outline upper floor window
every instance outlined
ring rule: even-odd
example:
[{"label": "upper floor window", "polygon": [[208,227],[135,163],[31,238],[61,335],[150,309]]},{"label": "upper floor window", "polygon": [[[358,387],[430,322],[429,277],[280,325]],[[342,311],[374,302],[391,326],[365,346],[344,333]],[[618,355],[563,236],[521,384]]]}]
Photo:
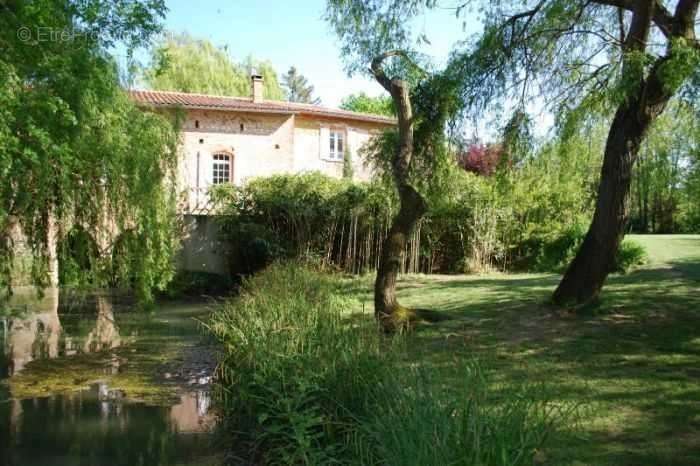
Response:
[{"label": "upper floor window", "polygon": [[231,180],[231,156],[227,154],[214,154],[212,162],[212,184],[218,184],[229,183]]},{"label": "upper floor window", "polygon": [[343,160],[344,156],[345,143],[344,142],[344,132],[339,130],[331,130],[329,133],[330,137],[329,158],[335,160]]}]

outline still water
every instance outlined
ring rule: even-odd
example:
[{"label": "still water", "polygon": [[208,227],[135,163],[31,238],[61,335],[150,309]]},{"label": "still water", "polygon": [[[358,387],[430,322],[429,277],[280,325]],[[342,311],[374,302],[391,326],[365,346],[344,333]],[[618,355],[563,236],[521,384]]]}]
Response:
[{"label": "still water", "polygon": [[211,432],[215,417],[211,409],[210,386],[215,354],[202,335],[197,320],[205,318],[208,311],[207,304],[165,304],[148,313],[137,311],[129,304],[106,295],[70,296],[56,290],[48,290],[43,299],[37,299],[33,292],[26,290],[17,294],[9,304],[0,308],[0,465],[14,466],[63,465],[97,466],[142,465],[211,465],[219,463]]}]

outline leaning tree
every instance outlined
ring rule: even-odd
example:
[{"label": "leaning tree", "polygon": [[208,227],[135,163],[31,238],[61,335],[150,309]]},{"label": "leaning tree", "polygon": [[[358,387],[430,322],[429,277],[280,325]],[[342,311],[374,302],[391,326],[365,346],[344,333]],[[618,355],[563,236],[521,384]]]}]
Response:
[{"label": "leaning tree", "polygon": [[560,117],[561,127],[565,132],[593,115],[609,119],[610,125],[604,153],[595,209],[590,227],[576,256],[569,266],[553,297],[555,303],[582,305],[596,300],[612,266],[627,225],[631,175],[642,141],[653,122],[663,112],[670,100],[693,81],[697,82],[700,47],[695,35],[699,0],[680,0],[672,2],[657,0],[543,0],[524,1],[488,2],[485,30],[464,52],[454,53],[450,67],[463,77],[462,94],[466,109],[485,109],[497,101],[519,109],[534,104],[546,107]]},{"label": "leaning tree", "polygon": [[[472,118],[489,114],[501,116],[509,111],[516,115],[533,108],[544,109],[555,115],[562,138],[572,133],[584,122],[595,118],[610,121],[593,220],[579,250],[552,297],[557,304],[586,304],[596,299],[612,266],[628,220],[628,205],[632,171],[642,142],[651,125],[675,96],[687,95],[696,101],[700,87],[700,46],[695,33],[699,0],[505,0],[493,1],[467,0],[453,7],[458,18],[478,8],[483,15],[483,30],[472,38],[455,38],[456,47],[443,74],[459,81],[462,116]],[[357,50],[375,50],[378,43],[410,43],[414,17],[427,9],[442,7],[436,0],[330,0],[331,12],[343,4],[345,17],[332,16],[336,30],[342,38],[352,37],[351,31],[361,30],[364,34],[343,42],[343,55],[356,63]]]},{"label": "leaning tree", "polygon": [[410,48],[403,32],[393,24],[392,11],[399,10],[402,16],[410,16],[415,6],[409,2],[394,2],[388,10],[376,9],[374,3],[360,0],[330,0],[328,6],[327,16],[341,40],[349,72],[367,72],[390,94],[397,117],[397,129],[385,133],[366,148],[365,153],[380,171],[391,180],[399,197],[399,210],[395,216],[382,247],[374,289],[375,316],[383,329],[390,332],[403,329],[417,319],[430,320],[437,317],[426,310],[408,309],[399,304],[396,294],[397,280],[409,236],[428,208],[427,197],[440,187],[441,172],[447,167],[448,153],[446,137],[447,124],[457,112],[456,82],[443,72],[428,72],[420,63],[421,57]]}]

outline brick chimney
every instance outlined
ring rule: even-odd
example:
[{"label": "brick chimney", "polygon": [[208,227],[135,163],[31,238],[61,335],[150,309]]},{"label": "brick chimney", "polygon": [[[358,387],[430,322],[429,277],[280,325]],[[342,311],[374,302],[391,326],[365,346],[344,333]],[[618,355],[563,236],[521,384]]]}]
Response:
[{"label": "brick chimney", "polygon": [[252,95],[252,100],[255,104],[263,101],[263,89],[264,81],[262,76],[257,74],[255,72],[251,75]]}]

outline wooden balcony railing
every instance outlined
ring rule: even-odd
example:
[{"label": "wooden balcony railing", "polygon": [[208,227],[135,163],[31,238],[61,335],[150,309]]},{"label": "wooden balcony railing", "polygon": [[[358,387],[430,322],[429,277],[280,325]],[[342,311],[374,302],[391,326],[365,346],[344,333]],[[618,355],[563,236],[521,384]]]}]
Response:
[{"label": "wooden balcony railing", "polygon": [[187,215],[214,215],[214,206],[209,193],[209,188],[187,188],[183,193],[179,208],[179,213]]}]

